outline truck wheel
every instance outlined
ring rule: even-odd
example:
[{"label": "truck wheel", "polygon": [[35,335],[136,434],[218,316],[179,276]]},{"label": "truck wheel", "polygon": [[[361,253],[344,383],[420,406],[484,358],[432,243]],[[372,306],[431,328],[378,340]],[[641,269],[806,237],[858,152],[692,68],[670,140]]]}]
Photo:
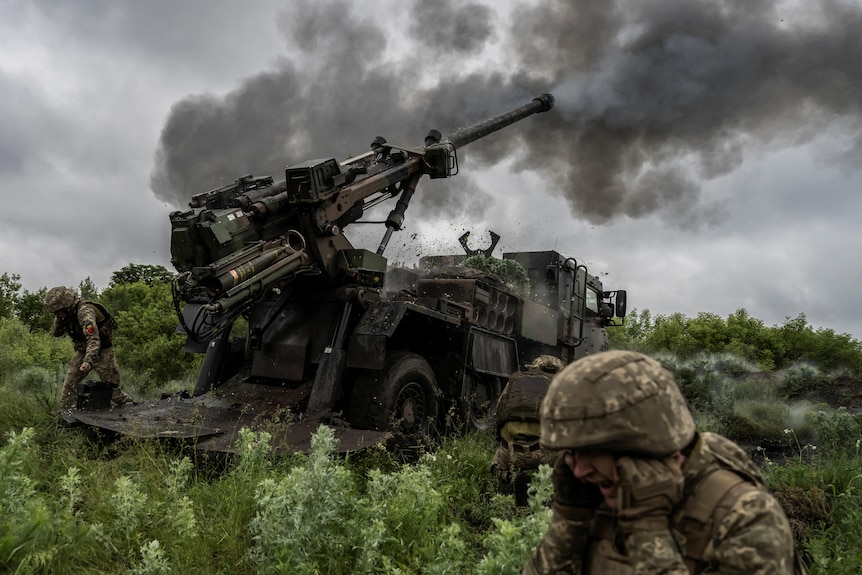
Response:
[{"label": "truck wheel", "polygon": [[488,374],[483,374],[470,370],[465,374],[466,386],[466,393],[461,399],[461,411],[468,430],[472,429],[483,431],[493,428],[495,421],[497,405],[502,389],[503,384],[500,377]]},{"label": "truck wheel", "polygon": [[434,372],[426,360],[417,354],[402,352],[390,352],[383,371],[368,373],[360,378],[355,385],[351,402],[351,421],[354,425],[380,430],[390,430],[407,436],[422,436],[430,434],[431,422],[437,417],[437,387]]}]

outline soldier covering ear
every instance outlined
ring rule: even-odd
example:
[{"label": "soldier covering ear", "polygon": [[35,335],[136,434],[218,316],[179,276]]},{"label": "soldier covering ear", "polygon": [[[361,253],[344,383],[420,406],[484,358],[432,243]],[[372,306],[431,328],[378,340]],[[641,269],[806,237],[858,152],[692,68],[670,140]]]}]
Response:
[{"label": "soldier covering ear", "polygon": [[[555,469],[554,513],[547,532],[522,572],[527,574],[560,572],[633,574],[686,573],[804,573],[804,568],[796,555],[790,525],[780,505],[769,493],[757,469],[741,448],[717,434],[697,432],[690,412],[672,374],[658,362],[640,353],[610,350],[575,361],[554,377],[541,408],[541,447],[566,451]],[[597,506],[582,496],[592,484],[605,499]]]}]

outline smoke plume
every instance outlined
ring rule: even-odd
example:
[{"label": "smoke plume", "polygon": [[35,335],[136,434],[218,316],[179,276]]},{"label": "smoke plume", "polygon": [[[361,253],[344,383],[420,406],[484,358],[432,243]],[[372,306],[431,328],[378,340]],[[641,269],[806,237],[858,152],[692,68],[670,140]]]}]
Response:
[{"label": "smoke plume", "polygon": [[[842,125],[848,134],[859,133],[862,102],[862,4],[839,0],[796,2],[729,0],[551,0],[515,3],[508,19],[494,13],[493,4],[419,1],[402,3],[405,36],[397,44],[383,21],[350,2],[295,1],[277,20],[289,52],[276,68],[250,77],[229,95],[192,95],[174,105],[160,139],[150,186],[159,198],[177,207],[186,205],[190,196],[226,183],[245,173],[280,175],[286,164],[327,156],[341,159],[363,152],[376,134],[402,146],[418,146],[430,127],[446,133],[529,101],[535,95],[549,90],[556,96],[557,107],[472,144],[458,155],[481,167],[512,157],[516,169],[534,171],[547,182],[549,192],[565,196],[574,215],[598,224],[622,215],[636,218],[658,213],[679,227],[707,224],[721,217],[721,209],[702,194],[703,183],[737,169],[750,152],[808,142],[829,126]],[[439,188],[438,204],[462,201],[456,182]],[[498,52],[500,67],[471,68],[471,59]],[[858,139],[834,162],[858,162],[862,141]]]}]

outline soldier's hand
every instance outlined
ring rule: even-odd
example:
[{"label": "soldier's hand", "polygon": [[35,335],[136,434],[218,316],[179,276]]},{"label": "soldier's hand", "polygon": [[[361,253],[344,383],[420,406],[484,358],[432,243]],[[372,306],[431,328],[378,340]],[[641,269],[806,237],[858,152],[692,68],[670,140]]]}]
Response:
[{"label": "soldier's hand", "polygon": [[675,508],[682,498],[684,480],[680,465],[672,455],[661,459],[622,457],[617,460],[617,469],[620,479],[618,495],[618,518],[622,531],[627,534],[640,531],[668,530],[669,519]]},{"label": "soldier's hand", "polygon": [[554,488],[554,509],[561,515],[569,519],[583,520],[602,503],[604,499],[597,485],[576,478],[566,460],[566,456],[573,457],[572,453],[564,452],[556,460],[552,474],[552,481]]},{"label": "soldier's hand", "polygon": [[89,372],[92,368],[92,367],[90,363],[85,361],[84,363],[83,361],[79,369],[82,372]]}]

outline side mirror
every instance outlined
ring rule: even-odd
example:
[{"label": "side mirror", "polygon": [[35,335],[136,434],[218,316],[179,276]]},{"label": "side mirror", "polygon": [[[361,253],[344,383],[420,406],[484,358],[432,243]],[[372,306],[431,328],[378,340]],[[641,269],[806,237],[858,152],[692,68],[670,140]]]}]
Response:
[{"label": "side mirror", "polygon": [[615,313],[616,317],[624,318],[626,314],[626,290],[619,290],[616,292],[615,305]]}]

